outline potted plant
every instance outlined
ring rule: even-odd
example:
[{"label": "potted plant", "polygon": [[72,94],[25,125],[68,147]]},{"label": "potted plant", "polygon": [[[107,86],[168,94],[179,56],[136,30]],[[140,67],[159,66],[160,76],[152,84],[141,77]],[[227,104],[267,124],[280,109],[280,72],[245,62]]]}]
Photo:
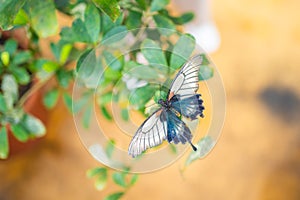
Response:
[{"label": "potted plant", "polygon": [[16,40],[8,39],[0,46],[0,53],[1,91],[0,96],[1,130],[0,139],[1,143],[0,148],[0,155],[1,159],[7,158],[9,151],[9,146],[13,146],[13,151],[19,151],[26,147],[20,143],[24,143],[33,138],[38,138],[43,136],[46,131],[42,121],[45,121],[44,111],[40,105],[39,107],[40,92],[37,90],[35,95],[31,96],[32,86],[35,82],[33,74],[38,72],[30,66],[34,59],[32,51],[28,49],[26,50],[20,49]]},{"label": "potted plant", "polygon": [[[98,45],[110,37],[128,30],[152,27],[164,28],[172,30],[182,30],[182,25],[193,19],[193,13],[187,13],[177,16],[172,15],[168,8],[169,0],[132,0],[111,1],[107,0],[61,1],[55,1],[49,0],[45,1],[33,0],[27,1],[5,0],[0,7],[0,26],[3,30],[22,28],[26,30],[29,43],[29,50],[17,50],[17,42],[8,39],[2,46],[0,67],[1,79],[0,108],[0,158],[7,158],[9,146],[7,133],[9,129],[19,141],[24,142],[34,137],[40,137],[45,134],[46,130],[41,120],[28,112],[25,107],[25,102],[45,84],[52,82],[51,86],[43,93],[42,101],[47,109],[54,108],[60,95],[71,112],[83,112],[82,124],[88,128],[91,114],[91,108],[90,101],[93,93],[87,93],[86,97],[77,102],[73,102],[70,93],[71,82],[81,74],[79,72],[83,61]],[[108,120],[113,120],[107,105],[113,97],[112,86],[116,85],[131,64],[139,64],[138,54],[142,54],[145,59],[151,59],[151,52],[138,50],[134,52],[127,58],[121,57],[117,58],[117,53],[103,50],[101,62],[108,63],[112,60],[117,60],[109,65],[104,75],[104,79],[99,86],[105,89],[105,93],[101,94],[97,100],[102,115]],[[141,36],[148,33],[137,30],[133,35],[136,39],[136,46],[154,46],[161,47],[166,43],[170,50],[185,48],[186,42],[191,46],[195,46],[195,41],[190,34],[182,34],[181,44],[173,42],[166,31],[156,32],[160,39],[152,39],[140,40]],[[139,112],[145,114],[145,104],[152,98],[153,88],[146,85],[139,88],[135,99],[131,99],[130,104],[136,107]],[[137,175],[128,175],[129,169],[122,172],[115,172],[112,176],[115,183],[127,189],[137,181]],[[88,177],[97,177],[96,185],[98,189],[103,189],[106,183],[108,175],[108,168],[102,167],[88,171]],[[169,77],[185,62],[165,52],[158,52],[163,58],[163,62],[172,68],[168,73]],[[49,44],[53,57],[43,57],[43,53],[38,42],[53,35],[59,36],[59,40]],[[56,11],[69,16],[72,21],[72,25],[59,29]],[[213,76],[213,71],[209,66],[206,58],[201,67],[200,79],[204,80]],[[142,71],[131,75],[135,78],[142,80],[146,78],[146,71]],[[112,195],[107,199],[116,199],[124,195],[124,190]],[[97,63],[91,63],[91,69],[84,71],[83,75],[90,75]],[[122,99],[129,99],[130,91],[116,101],[121,104]],[[125,121],[128,117],[128,113],[124,109],[121,116]],[[92,92],[99,85],[89,87]],[[113,151],[113,147],[109,146],[108,152]],[[24,87],[30,88],[22,93]],[[132,176],[128,181],[128,176]]]}]

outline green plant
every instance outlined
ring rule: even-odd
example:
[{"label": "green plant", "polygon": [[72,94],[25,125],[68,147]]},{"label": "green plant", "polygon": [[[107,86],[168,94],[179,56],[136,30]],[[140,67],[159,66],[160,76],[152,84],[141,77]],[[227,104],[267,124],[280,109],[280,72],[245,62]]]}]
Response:
[{"label": "green plant", "polygon": [[111,174],[112,181],[121,188],[123,188],[109,195],[104,199],[108,200],[112,200],[121,198],[137,181],[138,179],[138,175],[136,174],[129,174],[130,169],[124,169],[124,171],[123,172],[115,171],[112,172],[112,170],[106,167],[96,167],[98,168],[91,169],[87,171],[87,177],[96,179],[95,180],[95,186],[98,190],[102,190],[105,189],[108,179],[109,175]]},{"label": "green plant", "polygon": [[[193,13],[185,13],[179,16],[173,16],[166,7],[170,0],[77,0],[73,1],[63,0],[48,0],[44,1],[36,0],[3,0],[0,6],[0,26],[3,30],[10,29],[25,28],[30,42],[29,50],[17,50],[17,42],[8,39],[1,50],[0,72],[1,76],[0,115],[1,128],[0,135],[0,157],[5,159],[8,155],[7,127],[10,126],[15,137],[21,141],[25,141],[34,136],[39,137],[45,133],[45,128],[39,120],[25,112],[23,108],[25,102],[34,92],[45,84],[51,79],[56,83],[43,96],[44,105],[49,109],[54,108],[61,95],[69,110],[75,113],[82,112],[84,117],[82,123],[84,127],[89,128],[94,90],[98,88],[97,103],[104,117],[108,120],[113,120],[107,105],[112,100],[117,102],[122,108],[122,120],[128,120],[128,112],[123,105],[129,104],[147,116],[145,106],[155,95],[155,99],[167,92],[163,87],[159,88],[146,84],[134,89],[130,89],[123,80],[122,84],[116,85],[126,73],[132,78],[147,82],[156,79],[160,76],[170,78],[176,71],[190,56],[195,47],[195,40],[191,34],[179,34],[174,30],[180,30],[180,26],[193,20]],[[110,51],[108,47],[122,39],[127,31],[134,29],[134,41],[135,51],[130,52],[129,57],[125,57],[117,51]],[[39,46],[39,41],[46,37],[59,34],[61,36],[59,41],[50,45],[54,59],[43,58]],[[81,79],[89,90],[83,96],[80,100],[73,102],[69,91],[74,78]],[[137,176],[133,175],[128,183],[124,180],[129,176],[127,172],[115,172],[112,176],[115,183],[125,188],[125,191],[135,183]],[[96,187],[102,190],[108,177],[107,168],[97,168],[88,172],[89,177],[97,176]],[[73,21],[72,26],[59,29],[56,11],[69,15]],[[109,65],[98,85],[95,81],[89,82],[85,78],[91,76],[97,67]],[[200,80],[208,79],[213,76],[213,71],[204,55],[204,61],[201,67],[199,76]],[[153,65],[141,67],[136,71],[129,71],[134,66],[144,65],[137,60],[139,53]],[[83,61],[88,56],[92,57],[89,69],[81,70]],[[94,51],[99,43],[105,48],[101,48],[101,60],[97,59]],[[118,199],[123,193],[113,194],[106,199]],[[150,33],[146,28],[152,26],[160,28]],[[114,97],[112,90],[115,86],[120,92]],[[175,34],[178,38],[175,42],[170,38]],[[167,66],[167,70],[161,70],[160,65]],[[19,94],[26,85],[30,88]],[[150,39],[141,39],[143,35]],[[175,153],[176,148],[171,147]],[[155,47],[155,52],[150,48]],[[195,156],[188,163],[194,160]]]},{"label": "green plant", "polygon": [[0,138],[1,143],[0,148],[0,158],[7,158],[9,150],[7,131],[9,127],[16,139],[22,142],[26,142],[30,138],[43,136],[45,133],[45,128],[41,121],[35,117],[25,112],[23,107],[26,96],[26,90],[32,85],[34,81],[31,74],[38,72],[32,65],[33,57],[31,50],[19,50],[17,42],[11,39],[6,41],[4,45],[0,47],[0,54],[1,58],[0,65],[1,89],[0,96],[0,119],[1,129]]}]

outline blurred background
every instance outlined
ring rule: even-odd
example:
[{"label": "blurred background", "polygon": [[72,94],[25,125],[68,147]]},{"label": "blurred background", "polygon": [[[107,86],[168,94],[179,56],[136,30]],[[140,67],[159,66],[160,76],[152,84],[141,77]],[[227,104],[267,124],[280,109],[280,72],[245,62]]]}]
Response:
[{"label": "blurred background", "polygon": [[[215,148],[205,159],[197,161],[187,168],[183,175],[179,172],[179,162],[157,172],[141,175],[136,185],[130,189],[123,199],[199,199],[212,200],[219,199],[238,200],[242,199],[247,200],[300,200],[300,92],[299,88],[300,80],[300,16],[299,12],[300,2],[296,0],[270,0],[260,1],[256,0],[226,1],[215,0],[211,2],[212,16],[218,28],[221,40],[219,49],[210,55],[222,75],[227,95],[227,116],[222,134]],[[45,200],[60,199],[68,200],[83,199],[101,199],[110,192],[118,190],[118,186],[109,183],[108,189],[103,192],[97,191],[92,180],[86,178],[86,170],[99,165],[89,154],[82,145],[74,127],[72,116],[60,102],[57,109],[49,112],[47,124],[48,135],[32,149],[19,153],[0,163],[0,200],[28,199],[41,199]]]}]

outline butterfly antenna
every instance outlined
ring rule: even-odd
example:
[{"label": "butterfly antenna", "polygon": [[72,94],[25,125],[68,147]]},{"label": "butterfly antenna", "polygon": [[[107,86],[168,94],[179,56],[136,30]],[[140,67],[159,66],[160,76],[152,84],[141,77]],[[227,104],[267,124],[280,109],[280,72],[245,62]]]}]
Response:
[{"label": "butterfly antenna", "polygon": [[193,150],[196,151],[197,151],[197,149],[190,141],[190,144]]},{"label": "butterfly antenna", "polygon": [[159,84],[159,89],[160,93],[159,91],[160,98],[158,99],[161,99],[161,90],[162,92],[161,88],[161,84]]}]

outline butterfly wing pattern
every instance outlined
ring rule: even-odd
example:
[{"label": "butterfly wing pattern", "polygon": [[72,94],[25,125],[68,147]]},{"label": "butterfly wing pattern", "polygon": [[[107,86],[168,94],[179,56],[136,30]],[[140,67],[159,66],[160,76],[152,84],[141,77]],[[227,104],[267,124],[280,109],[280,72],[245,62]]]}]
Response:
[{"label": "butterfly wing pattern", "polygon": [[165,116],[161,113],[166,112],[161,109],[159,109],[156,111],[145,121],[143,123],[136,132],[129,146],[129,151],[128,149],[129,154],[133,157],[135,157],[140,154],[147,149],[156,146],[160,144],[166,139],[167,135],[167,125],[166,121],[161,118]]},{"label": "butterfly wing pattern", "polygon": [[129,146],[128,154],[135,157],[147,149],[159,145],[166,139],[167,139],[169,143],[173,142],[177,145],[180,141],[183,145],[187,142],[191,145],[194,151],[198,149],[191,143],[192,135],[190,130],[187,126],[181,119],[182,116],[188,119],[193,120],[197,119],[198,116],[203,117],[203,112],[204,108],[202,104],[203,102],[200,97],[201,95],[196,93],[199,86],[199,79],[198,78],[199,68],[202,62],[202,58],[201,55],[196,55],[184,64],[174,79],[167,96],[167,100],[160,103],[162,107],[153,113],[138,129]]},{"label": "butterfly wing pattern", "polygon": [[180,95],[182,99],[183,98],[187,98],[190,96],[195,94],[199,87],[199,77],[198,79],[199,68],[202,62],[202,57],[201,55],[197,55],[193,57],[190,60],[185,63],[177,74],[172,83],[168,94],[168,100],[172,100],[170,99],[175,95]]}]

